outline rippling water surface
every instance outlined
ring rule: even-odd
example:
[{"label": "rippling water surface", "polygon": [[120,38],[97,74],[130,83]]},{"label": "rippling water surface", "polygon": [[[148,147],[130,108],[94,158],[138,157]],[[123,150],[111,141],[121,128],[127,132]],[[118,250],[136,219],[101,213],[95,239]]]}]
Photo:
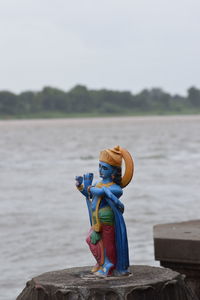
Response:
[{"label": "rippling water surface", "polygon": [[134,180],[124,190],[123,201],[125,205],[125,218],[128,232],[131,264],[147,264],[154,265],[152,230],[153,225],[159,223],[172,222],[199,218],[200,202],[200,116],[181,116],[177,117],[143,117],[92,119],[80,119],[0,121],[0,276],[1,300],[14,300],[24,287],[27,280],[43,272],[75,266],[92,265],[94,261],[85,242],[85,238],[89,225],[86,204],[84,199],[74,186],[74,176],[93,171],[98,179],[98,156],[101,149],[113,147],[118,144],[128,149],[134,157],[135,163],[135,173]]}]

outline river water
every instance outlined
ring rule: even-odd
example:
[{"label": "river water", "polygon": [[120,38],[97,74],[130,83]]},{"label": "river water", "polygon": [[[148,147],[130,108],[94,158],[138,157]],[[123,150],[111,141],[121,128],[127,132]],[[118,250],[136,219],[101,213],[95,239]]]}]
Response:
[{"label": "river water", "polygon": [[74,188],[74,176],[89,172],[95,173],[95,178],[98,178],[98,159],[99,151],[119,144],[130,151],[135,161],[135,171],[134,180],[125,188],[122,200],[125,205],[125,213],[129,242],[131,264],[142,264],[159,265],[154,262],[152,230],[154,224],[179,221],[199,218],[200,200],[200,116],[165,116],[161,117],[94,118],[84,119],[33,120],[0,121],[0,291],[0,300],[14,300],[24,287],[27,280],[43,272],[76,266],[93,265],[94,261],[85,242],[85,237],[89,227],[88,215],[85,201],[81,194]]}]

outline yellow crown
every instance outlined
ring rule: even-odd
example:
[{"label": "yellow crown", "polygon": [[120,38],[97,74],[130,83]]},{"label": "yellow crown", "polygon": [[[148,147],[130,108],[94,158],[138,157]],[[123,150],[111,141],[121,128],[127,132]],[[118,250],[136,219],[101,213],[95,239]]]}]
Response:
[{"label": "yellow crown", "polygon": [[125,171],[123,176],[122,177],[121,184],[119,185],[123,188],[128,185],[131,180],[133,176],[134,170],[134,162],[130,153],[125,149],[119,146],[117,146],[112,149],[107,149],[100,152],[99,160],[103,162],[107,163],[113,166],[120,167],[121,167],[122,163],[122,157],[125,163]]},{"label": "yellow crown", "polygon": [[103,162],[107,163],[113,166],[120,167],[121,167],[122,161],[122,155],[119,146],[117,146],[112,149],[107,149],[100,152],[99,160]]}]

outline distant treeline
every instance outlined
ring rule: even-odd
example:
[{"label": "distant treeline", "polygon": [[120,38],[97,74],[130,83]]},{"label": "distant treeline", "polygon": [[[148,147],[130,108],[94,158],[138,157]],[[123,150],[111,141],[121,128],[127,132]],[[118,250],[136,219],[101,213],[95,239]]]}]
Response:
[{"label": "distant treeline", "polygon": [[136,95],[128,91],[116,91],[104,89],[98,90],[91,90],[82,85],[78,85],[67,92],[51,87],[46,87],[41,91],[37,92],[29,91],[23,92],[17,95],[8,91],[0,91],[0,117],[31,116],[39,114],[51,113],[76,114],[94,114],[98,115],[107,114],[133,114],[154,113],[158,114],[173,113],[195,112],[200,113],[200,90],[194,87],[189,88],[186,97],[178,95],[171,95],[159,88],[145,89]]}]

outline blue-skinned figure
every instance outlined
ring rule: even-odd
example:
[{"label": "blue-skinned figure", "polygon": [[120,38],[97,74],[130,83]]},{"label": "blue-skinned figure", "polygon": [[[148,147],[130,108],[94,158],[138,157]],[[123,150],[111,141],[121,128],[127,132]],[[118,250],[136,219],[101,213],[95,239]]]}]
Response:
[{"label": "blue-skinned figure", "polygon": [[[128,270],[129,266],[128,244],[126,228],[123,216],[124,206],[120,199],[123,193],[122,189],[129,183],[133,175],[134,166],[132,158],[128,151],[118,146],[112,149],[107,149],[100,152],[99,163],[99,173],[101,180],[93,185],[93,174],[89,173],[76,177],[76,185],[79,191],[85,196],[88,208],[91,227],[86,240],[93,255],[96,260],[96,264],[91,271],[98,276],[117,276],[129,274]],[[125,172],[123,176],[121,171],[122,159],[125,161]]]}]

